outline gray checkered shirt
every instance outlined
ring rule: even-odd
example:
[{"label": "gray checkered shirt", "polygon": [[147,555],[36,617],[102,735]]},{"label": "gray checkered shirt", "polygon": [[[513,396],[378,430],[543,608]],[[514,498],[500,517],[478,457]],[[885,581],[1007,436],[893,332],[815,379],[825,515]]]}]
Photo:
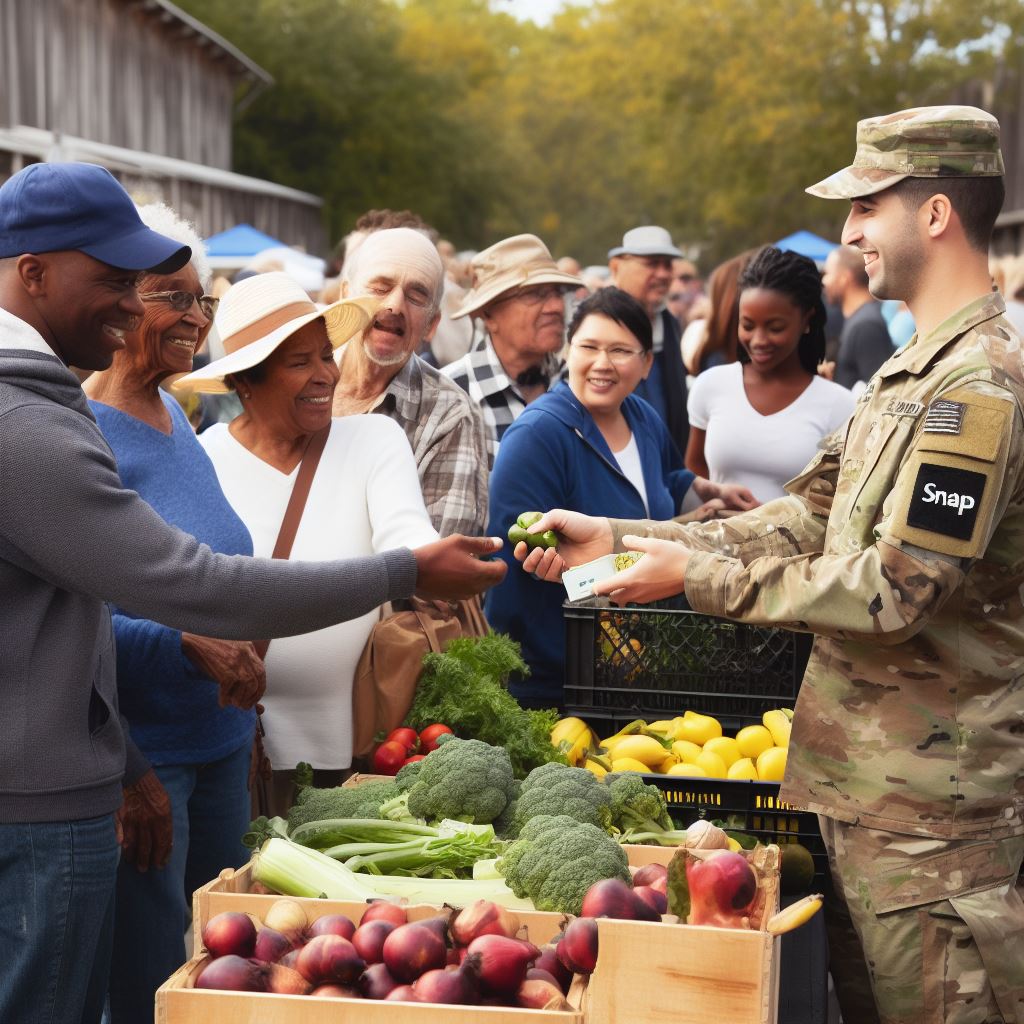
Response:
[{"label": "gray checkered shirt", "polygon": [[488,478],[485,431],[481,418],[464,392],[414,354],[392,380],[381,402],[372,412],[393,418],[405,431],[414,454],[426,508],[432,523],[442,537],[458,533],[470,536],[483,536],[488,519]]},{"label": "gray checkered shirt", "polygon": [[[492,470],[503,434],[526,408],[527,403],[515,383],[507,375],[486,331],[466,356],[442,368],[440,372],[451,378],[469,397],[482,414],[486,429],[490,468]],[[541,368],[548,379],[548,389],[558,382],[563,366],[562,362],[555,354],[546,358]]]}]

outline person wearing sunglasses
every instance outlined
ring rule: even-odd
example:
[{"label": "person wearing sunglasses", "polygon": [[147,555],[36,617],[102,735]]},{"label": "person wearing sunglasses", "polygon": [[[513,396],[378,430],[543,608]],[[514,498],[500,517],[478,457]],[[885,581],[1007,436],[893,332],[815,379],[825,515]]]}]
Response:
[{"label": "person wearing sunglasses", "polygon": [[[249,642],[200,637],[112,608],[118,663],[118,699],[133,740],[154,768],[144,787],[127,789],[122,821],[129,839],[118,869],[110,998],[112,1024],[141,1020],[151,1015],[155,989],[183,961],[186,915],[191,892],[225,868],[241,866],[248,854],[239,840],[249,821],[248,777],[255,722],[253,706],[266,685],[263,664]],[[192,228],[160,203],[139,208],[140,216],[151,228],[192,248],[191,262],[171,274],[144,274],[137,287],[145,312],[124,335],[125,347],[115,353],[109,369],[93,373],[83,386],[95,417],[116,458],[122,482],[140,494],[166,520],[224,554],[253,555],[250,533],[224,497],[214,470],[177,401],[160,387],[162,381],[192,370],[193,355],[209,331],[218,301],[204,292],[210,276],[202,243]]]},{"label": "person wearing sunglasses", "polygon": [[[749,509],[757,504],[749,490],[729,484],[714,484],[687,471],[664,423],[650,404],[633,393],[650,372],[653,360],[652,324],[642,304],[621,289],[608,286],[579,304],[568,329],[567,379],[531,404],[505,433],[491,479],[489,533],[503,536],[522,512],[562,507],[594,515],[623,515],[628,508],[657,520],[668,520],[684,512],[703,518],[722,508]],[[511,572],[487,597],[484,610],[493,630],[509,634],[522,645],[523,658],[532,670],[528,680],[512,678],[509,687],[522,704],[544,707],[561,706],[564,668],[563,593],[521,572]],[[511,567],[515,563],[511,544],[506,544],[501,555]]]}]

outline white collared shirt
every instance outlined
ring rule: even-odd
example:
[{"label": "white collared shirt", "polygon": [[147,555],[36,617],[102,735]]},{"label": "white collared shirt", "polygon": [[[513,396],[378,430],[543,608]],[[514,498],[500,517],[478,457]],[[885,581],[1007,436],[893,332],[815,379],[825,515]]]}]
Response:
[{"label": "white collared shirt", "polygon": [[0,350],[26,350],[40,352],[47,355],[56,357],[56,353],[44,340],[37,330],[25,321],[4,309],[0,307]]}]

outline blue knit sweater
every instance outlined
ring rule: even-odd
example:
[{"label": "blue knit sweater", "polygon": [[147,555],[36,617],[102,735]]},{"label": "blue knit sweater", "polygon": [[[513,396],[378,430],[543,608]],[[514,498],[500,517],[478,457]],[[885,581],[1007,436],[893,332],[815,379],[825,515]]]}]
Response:
[{"label": "blue knit sweater", "polygon": [[[626,398],[621,408],[638,446],[649,508],[649,515],[639,492],[623,473],[594,420],[564,381],[529,405],[503,436],[491,479],[489,536],[503,536],[521,512],[562,508],[591,515],[617,518],[667,520],[678,514],[680,504],[695,476],[683,467],[681,455],[652,405],[632,394]],[[523,658],[532,671],[528,679],[511,678],[510,689],[518,699],[555,706],[563,703],[565,645],[562,606],[567,597],[563,586],[539,581],[523,571],[507,542],[500,555],[510,566],[504,581],[486,594],[485,613],[494,631],[508,633],[522,645]]]},{"label": "blue knit sweater", "polygon": [[[255,712],[219,707],[217,685],[194,667],[181,651],[181,632],[111,607],[117,650],[118,700],[134,741],[153,764],[192,764],[215,760],[233,752],[253,737]],[[89,403],[100,427],[113,452],[123,485],[138,492],[166,522],[175,525],[219,553],[252,555],[251,536],[222,493],[213,467],[176,400],[160,393],[173,421],[173,432],[168,436],[120,410],[99,402]],[[111,557],[117,558],[117,537],[111,537]]]}]

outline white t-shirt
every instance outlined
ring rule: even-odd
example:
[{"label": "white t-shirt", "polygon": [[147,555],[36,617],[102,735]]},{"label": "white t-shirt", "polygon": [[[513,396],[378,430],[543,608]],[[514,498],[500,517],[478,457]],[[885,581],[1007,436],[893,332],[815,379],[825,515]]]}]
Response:
[{"label": "white t-shirt", "polygon": [[[413,454],[401,426],[385,416],[371,415],[336,418],[315,475],[290,556],[291,560],[329,560],[369,555],[402,546],[416,547],[438,539],[425,509]],[[300,636],[273,639],[266,656],[267,690],[263,698],[266,751],[274,768],[289,770],[302,760],[316,768],[337,769],[350,766],[352,753],[352,688],[354,670],[380,610],[376,609],[358,618]],[[271,557],[297,473],[284,474],[256,456],[232,436],[226,424],[215,424],[198,437],[213,463],[224,494],[251,534],[256,557]]]},{"label": "white t-shirt", "polygon": [[649,506],[638,446],[634,435],[631,432],[629,442],[625,448],[613,454],[622,472],[638,491],[643,502],[645,511],[649,516]]},{"label": "white t-shirt", "polygon": [[711,480],[718,483],[731,482],[747,486],[759,501],[766,502],[785,495],[783,485],[801,472],[814,456],[820,440],[843,424],[852,413],[856,401],[849,390],[816,375],[807,388],[788,406],[771,416],[764,416],[751,406],[743,386],[742,364],[737,362],[709,369],[699,375],[689,392],[688,411],[691,426],[706,431],[705,456]]}]

